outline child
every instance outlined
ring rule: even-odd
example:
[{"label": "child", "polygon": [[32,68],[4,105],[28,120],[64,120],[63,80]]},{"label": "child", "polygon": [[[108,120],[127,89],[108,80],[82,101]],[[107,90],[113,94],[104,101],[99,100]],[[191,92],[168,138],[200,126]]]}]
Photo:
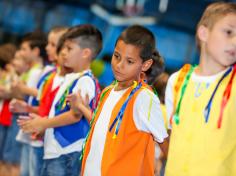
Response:
[{"label": "child", "polygon": [[235,114],[236,96],[236,80],[235,76],[236,68],[236,3],[231,3],[220,2],[209,5],[206,9],[197,27],[196,37],[200,50],[200,63],[196,68],[189,65],[184,66],[180,71],[172,75],[168,82],[166,93],[166,103],[168,116],[171,116],[172,128],[169,152],[166,169],[166,176],[181,176],[185,175],[192,176],[236,176],[236,130],[235,126],[236,122]]},{"label": "child", "polygon": [[57,93],[54,99],[48,118],[41,118],[35,115],[31,115],[31,117],[35,117],[33,120],[19,121],[22,127],[25,131],[32,132],[36,131],[40,132],[46,129],[44,139],[44,158],[45,160],[43,166],[42,175],[52,175],[65,176],[63,175],[77,176],[80,171],[79,159],[81,152],[83,143],[89,129],[89,122],[81,115],[74,115],[66,101],[66,96],[72,93],[76,93],[80,92],[83,98],[88,95],[91,106],[90,109],[96,102],[94,100],[98,93],[95,82],[95,80],[90,70],[90,64],[100,51],[102,47],[102,37],[100,32],[94,27],[90,25],[81,25],[70,28],[67,33],[63,37],[63,45],[62,52],[64,55],[64,64],[65,66],[73,69],[73,73],[67,74],[63,83]]},{"label": "child", "polygon": [[[12,116],[10,112],[8,107],[9,103],[11,97],[9,96],[10,88],[11,83],[16,79],[17,75],[16,75],[14,67],[12,65],[13,60],[16,50],[16,46],[12,44],[5,44],[0,46],[0,59],[2,62],[1,78],[0,89],[0,99],[1,97],[0,106],[0,175],[11,175],[20,171],[19,170],[18,163],[19,165],[19,160],[15,155],[20,152],[19,151],[19,144],[16,143],[14,138],[12,138],[10,134],[12,134],[12,133],[15,129],[14,119],[12,120]],[[6,150],[5,146],[10,147],[8,148],[12,151]],[[7,140],[6,139],[7,137],[11,139]]]},{"label": "child", "polygon": [[[40,114],[42,116],[47,116],[54,97],[59,88],[60,84],[63,82],[65,73],[66,73],[62,62],[58,62],[58,57],[56,53],[57,45],[59,38],[66,32],[67,28],[62,27],[58,27],[51,30],[48,36],[48,43],[46,49],[49,59],[49,61],[53,63],[52,65],[45,66],[39,79],[37,85],[38,90],[37,91],[37,100],[39,103],[39,105],[35,104],[33,106],[28,104],[25,105],[25,113],[35,112]],[[31,146],[29,147],[30,153],[29,158],[32,164],[29,165],[29,174],[35,176],[40,174],[41,169],[43,161],[43,144],[41,139],[36,140],[37,136],[35,134],[31,136]],[[18,108],[24,109],[22,108],[18,103]],[[36,142],[39,145],[35,146]]]},{"label": "child", "polygon": [[85,147],[82,165],[82,175],[90,176],[109,175],[136,175],[154,175],[154,140],[158,142],[166,155],[167,149],[167,141],[166,139],[168,135],[165,129],[159,99],[149,90],[149,86],[139,79],[141,72],[145,72],[150,69],[155,69],[152,65],[159,66],[155,64],[159,59],[157,54],[154,36],[149,30],[141,26],[136,25],[128,28],[121,34],[117,41],[111,63],[114,75],[117,80],[115,84],[108,87],[103,90],[98,106],[96,110],[91,128]]},{"label": "child", "polygon": [[[13,118],[15,119],[19,117],[18,114],[21,113],[26,113],[25,108],[26,109],[28,105],[38,105],[38,101],[36,100],[37,92],[37,83],[39,79],[42,72],[42,63],[45,58],[46,53],[45,49],[46,45],[46,37],[43,32],[38,31],[34,31],[36,32],[29,33],[24,36],[21,43],[20,50],[20,56],[26,59],[30,64],[30,69],[27,74],[26,79],[16,82],[12,87],[12,91],[14,95],[16,91],[21,99],[13,99],[10,104],[10,109],[14,114]],[[38,171],[40,168],[40,158],[42,158],[42,141],[32,141],[29,135],[24,134],[20,129],[16,137],[17,141],[22,143],[20,162],[21,168],[21,176],[29,175],[33,175],[37,176]]]}]

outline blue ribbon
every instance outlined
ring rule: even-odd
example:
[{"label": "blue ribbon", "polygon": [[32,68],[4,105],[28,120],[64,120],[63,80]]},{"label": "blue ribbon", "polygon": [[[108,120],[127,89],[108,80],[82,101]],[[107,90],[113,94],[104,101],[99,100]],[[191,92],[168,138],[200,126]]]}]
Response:
[{"label": "blue ribbon", "polygon": [[224,74],[219,81],[216,86],[211,96],[211,97],[208,102],[207,106],[205,108],[204,113],[205,119],[205,123],[206,123],[208,122],[211,109],[213,99],[218,88],[220,84],[227,75],[232,71],[232,67],[230,67]]},{"label": "blue ribbon", "polygon": [[110,133],[114,127],[117,121],[117,125],[115,131],[115,135],[119,135],[118,134],[120,127],[123,117],[123,115],[129,101],[136,91],[140,89],[142,85],[142,83],[140,82],[137,87],[132,90],[129,96],[126,100],[124,104],[122,106],[118,114],[114,120],[112,124],[109,129]]}]

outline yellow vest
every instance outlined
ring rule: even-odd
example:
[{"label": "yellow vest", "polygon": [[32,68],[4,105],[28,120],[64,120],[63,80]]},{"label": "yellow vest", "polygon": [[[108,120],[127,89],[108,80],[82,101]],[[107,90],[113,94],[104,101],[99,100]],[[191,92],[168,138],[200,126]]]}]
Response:
[{"label": "yellow vest", "polygon": [[[209,119],[207,123],[205,121],[204,114],[204,110],[220,78],[216,80],[198,97],[193,96],[195,91],[193,79],[190,79],[183,98],[179,115],[180,119],[180,123],[177,126],[173,120],[173,122],[166,170],[166,176],[236,176],[236,76],[234,77],[231,92],[231,96],[224,110],[223,118],[221,128],[217,128],[218,121],[223,93],[228,83],[232,73],[230,73],[221,83],[216,93],[212,103]],[[177,99],[179,100],[180,91]]]}]

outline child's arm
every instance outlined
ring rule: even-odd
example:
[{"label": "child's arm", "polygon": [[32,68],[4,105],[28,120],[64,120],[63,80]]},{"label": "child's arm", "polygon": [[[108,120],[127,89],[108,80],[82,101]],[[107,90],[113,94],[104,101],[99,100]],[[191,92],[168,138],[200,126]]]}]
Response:
[{"label": "child's arm", "polygon": [[11,99],[12,98],[12,94],[10,90],[9,90],[4,86],[0,85],[0,99]]},{"label": "child's arm", "polygon": [[92,118],[92,111],[89,106],[89,97],[87,93],[85,99],[83,99],[81,95],[81,91],[80,91],[76,94],[71,94],[67,96],[67,101],[70,103],[71,109],[73,112],[75,116],[77,116],[81,114],[82,113],[84,115],[88,122],[90,122]]},{"label": "child's arm", "polygon": [[31,117],[27,120],[18,120],[19,127],[20,126],[23,130],[24,132],[29,133],[33,133],[35,132],[40,133],[44,131],[48,128],[53,128],[68,125],[78,122],[81,119],[82,115],[82,114],[75,116],[74,115],[72,111],[68,111],[53,118],[44,118],[40,116],[35,114],[30,114],[29,116]]},{"label": "child's arm", "polygon": [[12,99],[9,106],[10,111],[14,113],[19,113],[23,112],[28,113],[38,113],[38,106],[29,106],[25,101],[17,99]]},{"label": "child's arm", "polygon": [[12,86],[12,90],[18,92],[19,94],[20,92],[22,96],[26,96],[25,95],[37,97],[38,93],[38,90],[35,88],[29,87],[22,82],[19,82],[17,83]]},{"label": "child's arm", "polygon": [[96,88],[93,80],[88,76],[84,76],[78,80],[76,87],[73,89],[73,93],[67,97],[68,102],[70,103],[71,109],[75,116],[77,116],[77,112],[79,116],[81,112],[88,122],[90,122],[92,118],[92,111],[89,106],[89,104],[95,96],[95,90]]},{"label": "child's arm", "polygon": [[[33,130],[37,130],[38,126],[39,128],[39,130],[44,130],[48,128],[52,128],[62,126],[69,125],[77,122],[81,119],[83,115],[85,116],[89,116],[89,112],[87,108],[84,108],[84,111],[82,111],[76,115],[73,114],[75,113],[71,110],[69,111],[52,118],[40,118],[39,116],[35,115],[30,115],[35,119],[23,122],[22,120],[21,124],[22,128],[27,132],[36,132]],[[81,95],[85,100],[86,94],[88,94],[90,98],[89,102],[94,97],[95,91],[95,86],[93,81],[90,77],[86,76],[84,77],[79,79],[75,88],[73,89],[73,93],[80,94],[81,92]]]},{"label": "child's arm", "polygon": [[167,159],[168,154],[169,142],[169,137],[167,137],[162,143],[158,143],[160,147],[162,152],[163,152],[164,155],[163,156],[164,159]]},{"label": "child's arm", "polygon": [[171,128],[170,119],[173,112],[174,106],[174,96],[173,92],[174,88],[174,83],[177,78],[178,72],[177,72],[173,74],[172,74],[168,80],[165,93],[165,104],[167,113],[167,117],[168,131],[169,135],[171,131]]},{"label": "child's arm", "polygon": [[158,143],[161,149],[165,156],[167,156],[168,150],[168,135],[165,127],[163,114],[161,110],[160,103],[160,102],[157,96],[153,94],[154,93],[149,90],[145,89],[140,92],[135,101],[134,106],[134,121],[137,128],[141,131],[143,131],[151,134],[156,142]]}]

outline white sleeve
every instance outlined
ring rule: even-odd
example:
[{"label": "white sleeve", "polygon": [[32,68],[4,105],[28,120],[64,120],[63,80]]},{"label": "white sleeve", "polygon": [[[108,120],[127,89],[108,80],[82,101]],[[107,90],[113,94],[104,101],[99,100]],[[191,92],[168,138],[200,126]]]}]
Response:
[{"label": "white sleeve", "polygon": [[26,85],[31,88],[36,88],[37,86],[37,84],[40,78],[41,72],[42,74],[42,69],[38,68],[35,69],[31,71],[33,72],[31,72],[27,81]]},{"label": "white sleeve", "polygon": [[165,128],[163,116],[160,106],[160,102],[158,98],[154,93],[149,90],[145,89],[140,92],[135,101],[134,106],[133,112],[134,116],[134,120],[135,124],[138,129],[138,130],[153,134],[153,136],[155,141],[159,142],[157,143],[162,143],[168,136],[167,132]]},{"label": "white sleeve", "polygon": [[170,119],[173,111],[174,105],[174,100],[173,89],[174,83],[177,78],[178,72],[174,72],[176,73],[172,74],[168,80],[165,93],[165,104],[167,113],[167,117],[168,129],[171,129]]},{"label": "white sleeve", "polygon": [[88,76],[84,76],[80,78],[77,83],[72,92],[75,93],[77,93],[80,89],[82,98],[85,98],[87,93],[89,97],[89,101],[91,101],[95,96],[95,84],[92,78]]}]

